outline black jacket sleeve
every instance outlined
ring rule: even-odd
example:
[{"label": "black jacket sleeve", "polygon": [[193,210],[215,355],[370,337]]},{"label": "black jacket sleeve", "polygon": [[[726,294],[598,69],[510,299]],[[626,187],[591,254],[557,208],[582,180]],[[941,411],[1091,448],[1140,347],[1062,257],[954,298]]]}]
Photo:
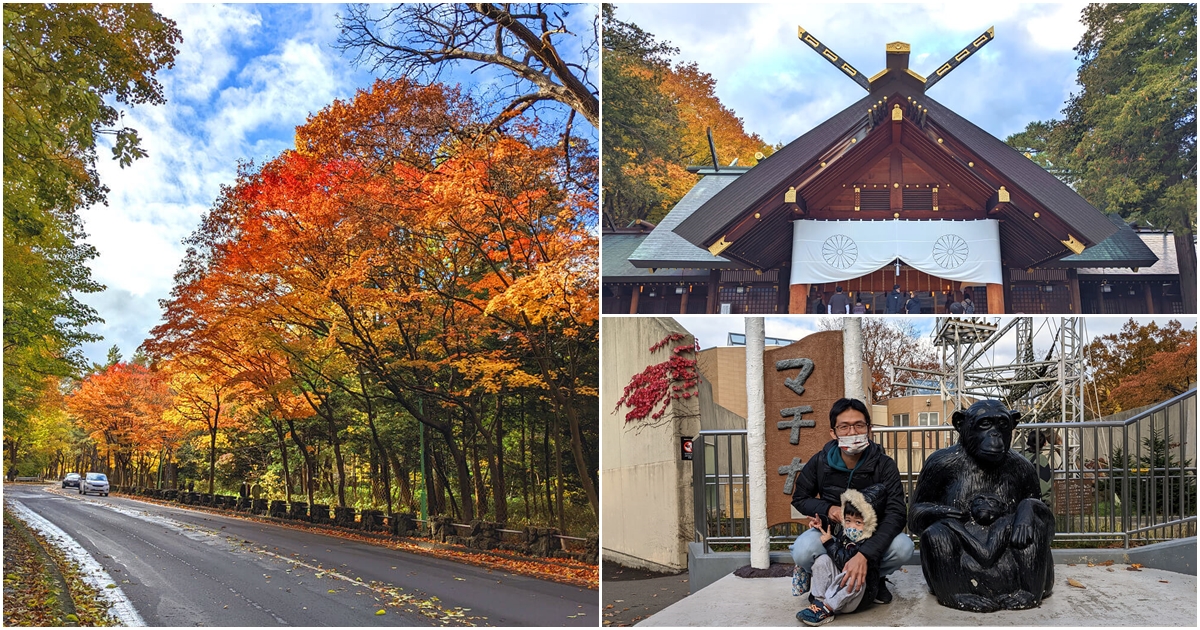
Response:
[{"label": "black jacket sleeve", "polygon": [[839,571],[843,570],[847,562],[855,556],[862,549],[856,549],[852,551],[845,546],[841,542],[840,536],[835,536],[824,543],[825,550]]},{"label": "black jacket sleeve", "polygon": [[801,513],[809,516],[822,515],[827,516],[829,509],[834,503],[825,499],[817,498],[819,491],[817,484],[817,468],[824,465],[825,449],[823,448],[806,463],[797,477],[791,503]]},{"label": "black jacket sleeve", "polygon": [[896,536],[903,532],[907,522],[907,504],[897,465],[893,459],[884,453],[880,453],[880,460],[877,465],[875,482],[884,484],[887,489],[886,509],[879,519],[879,523],[873,535],[859,545],[859,551],[870,561],[878,564]]}]

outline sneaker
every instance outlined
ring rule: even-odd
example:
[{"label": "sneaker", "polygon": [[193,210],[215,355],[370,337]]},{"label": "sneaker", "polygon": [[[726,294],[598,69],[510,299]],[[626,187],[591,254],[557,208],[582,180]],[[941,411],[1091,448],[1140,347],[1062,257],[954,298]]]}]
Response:
[{"label": "sneaker", "polygon": [[793,569],[792,580],[792,596],[798,596],[810,590],[811,576],[811,572],[798,565]]},{"label": "sneaker", "polygon": [[834,613],[824,606],[823,603],[818,602],[798,612],[796,616],[799,621],[809,626],[821,626],[834,620]]},{"label": "sneaker", "polygon": [[874,597],[874,604],[890,604],[893,600],[893,595],[887,587],[887,581],[885,577],[880,577],[877,590]]}]

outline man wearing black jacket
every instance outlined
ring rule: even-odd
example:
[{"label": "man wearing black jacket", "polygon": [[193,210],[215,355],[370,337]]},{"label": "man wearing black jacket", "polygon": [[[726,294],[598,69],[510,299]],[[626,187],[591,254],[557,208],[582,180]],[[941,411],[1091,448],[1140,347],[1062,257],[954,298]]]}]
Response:
[{"label": "man wearing black jacket", "polygon": [[844,583],[853,591],[865,586],[868,559],[881,568],[874,603],[890,603],[892,596],[884,579],[911,558],[914,548],[912,541],[903,531],[906,524],[907,506],[897,466],[880,445],[871,441],[869,409],[859,400],[844,398],[835,402],[830,411],[831,440],[805,464],[797,478],[791,504],[800,512],[810,517],[810,529],[799,536],[790,549],[797,568],[797,594],[807,591],[813,562],[824,550],[816,524],[822,515],[832,522],[842,523],[841,495],[848,488],[862,490],[874,484],[883,484],[887,491],[887,499],[874,535],[862,544],[857,555],[846,563]]},{"label": "man wearing black jacket", "polygon": [[901,291],[901,284],[894,284],[893,289],[887,296],[885,311],[886,314],[903,314],[906,301],[905,297]]}]

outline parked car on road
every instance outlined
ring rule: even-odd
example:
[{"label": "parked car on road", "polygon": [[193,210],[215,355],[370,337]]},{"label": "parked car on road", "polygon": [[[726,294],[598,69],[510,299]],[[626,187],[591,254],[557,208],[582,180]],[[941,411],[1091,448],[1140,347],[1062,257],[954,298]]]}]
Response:
[{"label": "parked car on road", "polygon": [[81,477],[78,473],[68,473],[62,480],[62,488],[74,487],[79,489],[80,485]]},{"label": "parked car on road", "polygon": [[109,482],[105,474],[94,472],[88,472],[81,481],[79,487],[79,493],[85,495],[92,492],[106,496],[109,494]]}]

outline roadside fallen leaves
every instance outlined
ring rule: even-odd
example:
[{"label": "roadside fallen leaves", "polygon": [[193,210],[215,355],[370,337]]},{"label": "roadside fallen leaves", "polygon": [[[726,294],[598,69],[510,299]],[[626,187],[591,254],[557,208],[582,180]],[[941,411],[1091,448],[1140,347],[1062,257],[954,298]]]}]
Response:
[{"label": "roadside fallen leaves", "polygon": [[[4,627],[31,626],[60,626],[70,624],[84,626],[116,626],[116,620],[109,616],[107,604],[100,599],[97,592],[83,581],[76,563],[70,560],[36,533],[27,529],[6,510],[4,514],[3,559],[4,570],[3,623]],[[70,592],[62,593],[60,583],[51,574],[55,568]],[[38,553],[39,546],[45,555]],[[53,570],[47,563],[54,564]]]},{"label": "roadside fallen leaves", "polygon": [[1067,582],[1070,586],[1082,589],[1087,589],[1084,585],[1078,581],[1072,578],[1068,578]]}]

